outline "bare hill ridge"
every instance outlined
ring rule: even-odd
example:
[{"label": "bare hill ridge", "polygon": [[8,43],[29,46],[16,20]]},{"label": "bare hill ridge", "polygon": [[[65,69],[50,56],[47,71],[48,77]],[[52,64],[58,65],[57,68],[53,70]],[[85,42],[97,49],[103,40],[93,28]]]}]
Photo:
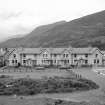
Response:
[{"label": "bare hill ridge", "polygon": [[41,47],[39,46],[46,47],[65,47],[72,45],[74,47],[81,47],[92,46],[96,46],[100,48],[101,49],[105,49],[105,11],[101,11],[103,12],[100,12],[93,14],[77,19],[73,20],[69,22],[67,22],[63,21],[52,24],[47,25],[39,27],[33,30],[32,32],[21,38],[16,38],[10,39],[0,44],[1,47],[14,47],[18,46],[29,47]]}]

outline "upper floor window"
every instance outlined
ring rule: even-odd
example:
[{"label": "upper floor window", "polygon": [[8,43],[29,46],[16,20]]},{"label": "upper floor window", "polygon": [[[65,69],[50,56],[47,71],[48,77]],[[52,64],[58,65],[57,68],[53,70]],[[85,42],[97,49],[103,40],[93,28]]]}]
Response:
[{"label": "upper floor window", "polygon": [[65,54],[63,54],[63,57],[65,57]]},{"label": "upper floor window", "polygon": [[34,54],[34,57],[37,57],[37,54]]},{"label": "upper floor window", "polygon": [[47,57],[48,55],[47,54],[43,54],[43,57]]},{"label": "upper floor window", "polygon": [[50,54],[51,57],[54,55]]},{"label": "upper floor window", "polygon": [[85,64],[88,64],[88,60],[85,60]]},{"label": "upper floor window", "polygon": [[98,57],[98,54],[94,55],[97,57]]},{"label": "upper floor window", "polygon": [[26,54],[23,54],[23,57],[26,57]]},{"label": "upper floor window", "polygon": [[23,60],[23,63],[26,63],[26,60]]},{"label": "upper floor window", "polygon": [[56,59],[55,62],[56,64]]},{"label": "upper floor window", "polygon": [[16,54],[13,55],[15,59],[16,55]]},{"label": "upper floor window", "polygon": [[88,54],[85,54],[85,57],[88,57]]},{"label": "upper floor window", "polygon": [[96,63],[96,59],[94,59],[94,65]]},{"label": "upper floor window", "polygon": [[74,54],[74,57],[77,57],[77,54]]},{"label": "upper floor window", "polygon": [[17,63],[17,60],[15,60],[15,63]]},{"label": "upper floor window", "polygon": [[12,60],[12,63],[14,63],[14,60]]},{"label": "upper floor window", "polygon": [[66,57],[68,57],[68,54],[66,54]]},{"label": "upper floor window", "polygon": [[54,54],[54,57],[58,56],[56,55],[58,54]]},{"label": "upper floor window", "polygon": [[69,60],[66,61],[69,63]]},{"label": "upper floor window", "polygon": [[68,54],[63,54],[63,57],[68,57]]},{"label": "upper floor window", "polygon": [[77,60],[74,60],[74,62],[77,62]]}]

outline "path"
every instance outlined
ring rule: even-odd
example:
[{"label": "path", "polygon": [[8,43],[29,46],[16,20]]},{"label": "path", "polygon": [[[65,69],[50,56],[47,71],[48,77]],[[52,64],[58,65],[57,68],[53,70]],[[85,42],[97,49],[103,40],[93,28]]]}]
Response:
[{"label": "path", "polygon": [[[105,76],[101,75],[100,75],[96,73],[91,70],[87,69],[83,69],[79,70],[74,70],[75,72],[82,75],[82,76],[95,82],[99,85],[100,85],[100,88],[96,90],[84,91],[86,92],[67,93],[63,94],[65,93],[61,94],[63,93],[59,94],[43,94],[35,96],[32,97],[34,98],[40,98],[44,97],[51,98],[63,99],[73,101],[89,101],[94,102],[98,101],[104,103],[105,103],[105,95],[103,91],[101,90],[105,89]],[[29,96],[29,97],[26,98],[33,98]]]}]

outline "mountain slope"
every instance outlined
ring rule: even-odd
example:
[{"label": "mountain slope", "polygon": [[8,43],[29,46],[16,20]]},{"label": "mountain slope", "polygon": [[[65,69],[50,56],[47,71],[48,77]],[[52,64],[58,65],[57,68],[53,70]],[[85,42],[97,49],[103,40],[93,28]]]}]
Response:
[{"label": "mountain slope", "polygon": [[19,37],[15,38],[17,37],[9,39],[1,43],[0,42],[0,47],[21,47],[19,46],[28,47],[33,47],[37,45],[38,41],[38,38],[39,40],[42,36],[46,36],[47,35],[46,32],[56,26],[59,25],[66,23],[65,21],[59,21],[61,22],[52,23],[54,24],[45,25],[38,27],[31,32],[31,33],[26,35],[23,37]]},{"label": "mountain slope", "polygon": [[101,49],[105,49],[105,11],[101,11],[103,12],[100,12],[93,14],[77,19],[73,20],[69,22],[60,22],[53,24],[40,27],[39,27],[34,30],[29,34],[22,38],[18,38],[7,40],[7,41],[0,44],[0,46],[7,47],[19,46],[28,47],[37,47],[41,46],[46,47],[59,47],[69,46],[71,45],[75,47],[83,47],[90,46],[90,45],[99,47]]}]

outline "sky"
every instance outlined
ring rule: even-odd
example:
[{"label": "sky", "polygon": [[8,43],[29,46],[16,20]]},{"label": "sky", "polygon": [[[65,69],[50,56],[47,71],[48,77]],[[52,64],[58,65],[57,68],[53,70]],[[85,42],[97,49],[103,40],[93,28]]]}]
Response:
[{"label": "sky", "polygon": [[25,34],[31,31],[38,26],[48,24],[55,22],[64,20],[69,21],[83,16],[97,12],[104,10],[105,10],[105,0],[0,0],[0,40],[2,40],[9,37],[14,37],[18,35],[19,36],[23,34]]}]

